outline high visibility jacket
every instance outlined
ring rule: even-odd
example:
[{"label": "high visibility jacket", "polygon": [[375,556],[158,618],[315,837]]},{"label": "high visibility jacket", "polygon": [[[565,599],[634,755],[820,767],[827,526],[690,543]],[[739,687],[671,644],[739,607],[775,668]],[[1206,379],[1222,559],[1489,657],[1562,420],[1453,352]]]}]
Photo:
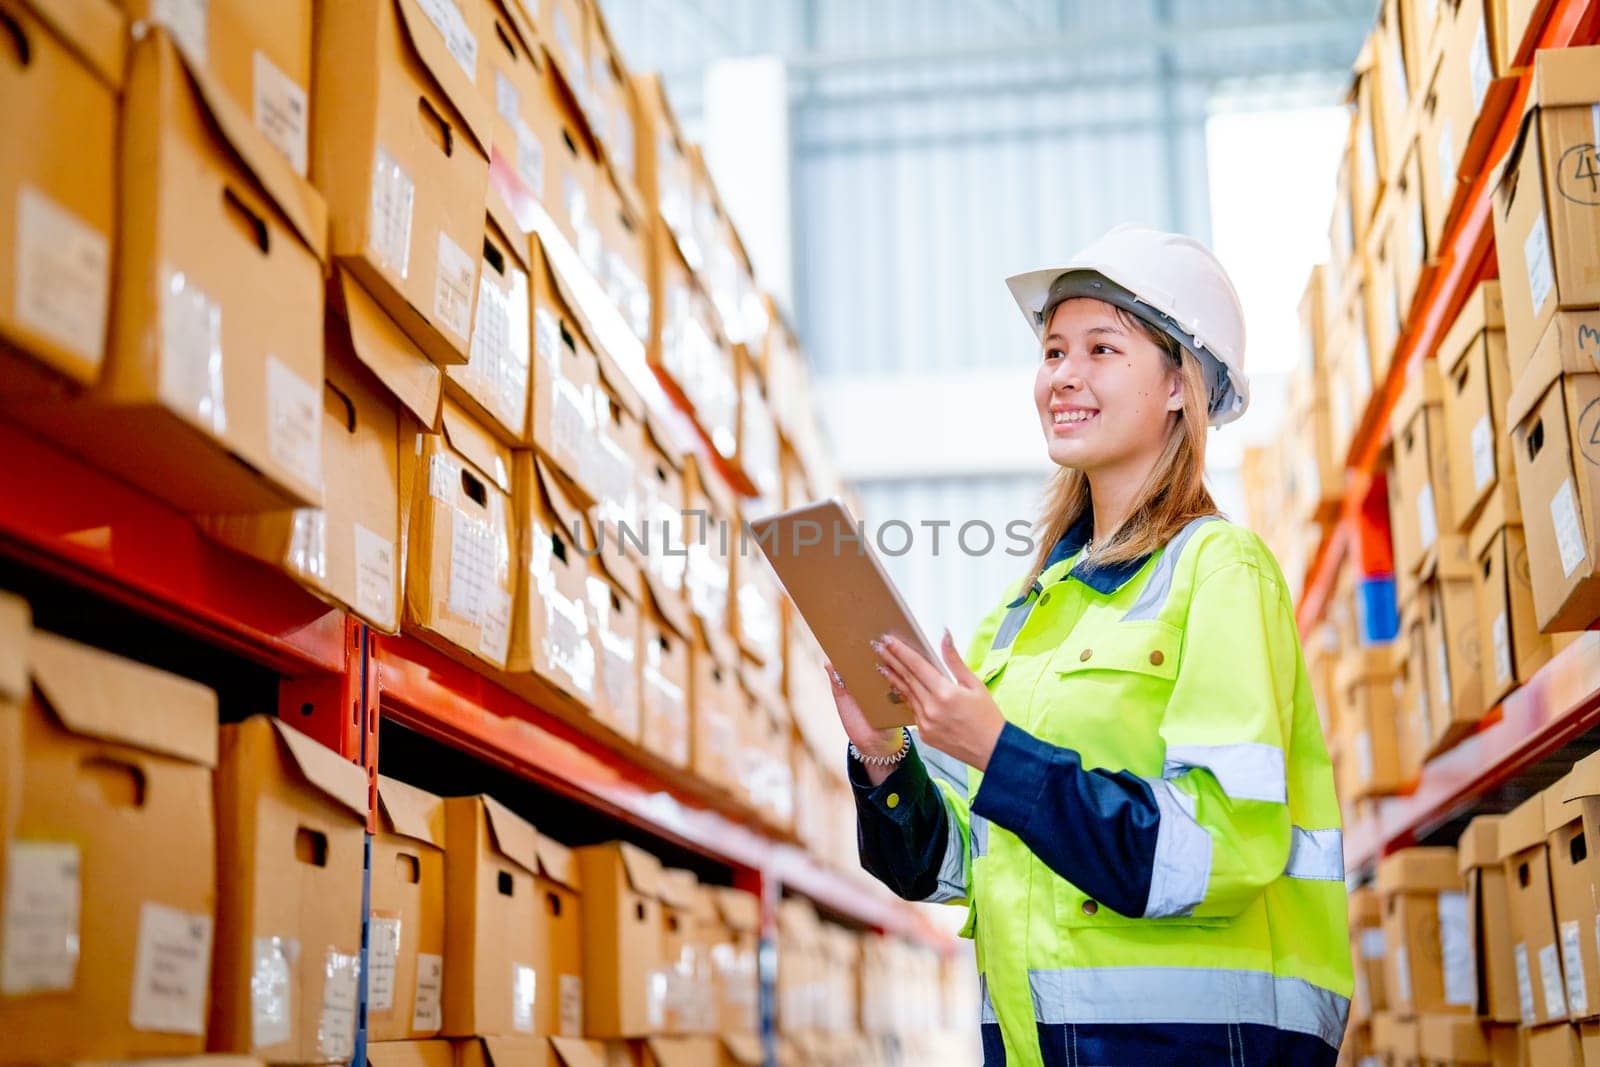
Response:
[{"label": "high visibility jacket", "polygon": [[1339,809],[1286,584],[1274,558],[1254,533],[1216,518],[1196,519],[1151,557],[1121,567],[1078,565],[1093,520],[1085,518],[1057,546],[1031,589],[1014,588],[981,625],[966,657],[1008,720],[985,773],[952,774],[914,752],[876,789],[853,760],[862,865],[905,898],[967,904],[979,967],[985,1064],[1142,1064],[1168,1054],[1187,1064],[1333,1064],[1344,1032],[1352,987]]}]

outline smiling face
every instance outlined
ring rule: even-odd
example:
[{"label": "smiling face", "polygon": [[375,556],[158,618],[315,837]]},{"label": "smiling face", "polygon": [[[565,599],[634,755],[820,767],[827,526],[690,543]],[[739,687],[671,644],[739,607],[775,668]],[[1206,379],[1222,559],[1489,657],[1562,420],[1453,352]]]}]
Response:
[{"label": "smiling face", "polygon": [[1089,473],[1147,469],[1163,451],[1173,416],[1183,405],[1183,381],[1170,357],[1133,317],[1106,303],[1089,298],[1075,298],[1062,302],[1053,312],[1046,328],[1033,392],[1051,460],[1057,464]]}]

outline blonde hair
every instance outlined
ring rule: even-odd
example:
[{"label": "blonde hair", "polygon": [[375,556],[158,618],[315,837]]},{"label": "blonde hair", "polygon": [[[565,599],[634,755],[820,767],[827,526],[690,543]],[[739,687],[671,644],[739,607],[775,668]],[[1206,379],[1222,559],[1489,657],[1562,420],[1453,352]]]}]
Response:
[{"label": "blonde hair", "polygon": [[[1105,543],[1095,545],[1092,554],[1094,565],[1125,563],[1151,554],[1166,545],[1186,524],[1199,516],[1221,514],[1203,481],[1209,392],[1199,361],[1168,334],[1121,308],[1112,308],[1126,326],[1137,329],[1160,348],[1167,366],[1180,375],[1183,400],[1182,409],[1172,414],[1164,448],[1139,491],[1130,514]],[[1021,588],[1027,590],[1045,569],[1045,562],[1056,543],[1089,509],[1092,502],[1088,479],[1080,469],[1058,468],[1046,489],[1035,528],[1041,535],[1030,573]],[[1058,304],[1045,308],[1044,319],[1048,324]]]}]

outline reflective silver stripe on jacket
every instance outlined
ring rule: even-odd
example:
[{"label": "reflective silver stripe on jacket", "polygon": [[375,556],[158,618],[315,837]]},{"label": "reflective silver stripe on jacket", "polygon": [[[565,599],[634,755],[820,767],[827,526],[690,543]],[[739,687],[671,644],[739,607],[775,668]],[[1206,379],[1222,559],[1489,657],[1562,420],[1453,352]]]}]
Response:
[{"label": "reflective silver stripe on jacket", "polygon": [[1148,918],[1165,918],[1189,915],[1204,898],[1212,865],[1213,845],[1210,835],[1199,825],[1194,816],[1194,799],[1170,782],[1159,780],[1148,780],[1160,814],[1148,900],[1144,916]]},{"label": "reflective silver stripe on jacket", "polygon": [[1341,830],[1337,828],[1309,830],[1296,826],[1291,828],[1291,839],[1289,855],[1284,874],[1294,878],[1343,882],[1345,875]]},{"label": "reflective silver stripe on jacket", "polygon": [[1166,545],[1149,579],[1133,605],[1122,618],[1123,622],[1153,620],[1158,617],[1168,598],[1180,558],[1188,540],[1206,524],[1218,520],[1219,516],[1209,515],[1195,518],[1183,527]]},{"label": "reflective silver stripe on jacket", "polygon": [[1048,1025],[1107,1023],[1254,1024],[1311,1035],[1337,1048],[1344,1034],[1350,1000],[1298,978],[1280,977],[1264,972],[1200,968],[1127,967],[1044,970],[1030,971],[1029,978],[1036,1022]]},{"label": "reflective silver stripe on jacket", "polygon": [[965,900],[968,896],[966,872],[966,855],[959,825],[944,794],[940,790],[940,801],[945,805],[947,828],[947,835],[936,888],[922,901],[932,903],[948,903]]},{"label": "reflective silver stripe on jacket", "polygon": [[972,855],[974,859],[986,856],[988,851],[988,832],[989,820],[975,813],[971,813],[969,817],[970,821],[969,830],[971,841]]},{"label": "reflective silver stripe on jacket", "polygon": [[1163,767],[1163,777],[1171,778],[1194,768],[1203,768],[1211,772],[1227,795],[1234,800],[1244,799],[1280,803],[1287,803],[1284,751],[1272,745],[1256,741],[1217,745],[1168,745]]}]

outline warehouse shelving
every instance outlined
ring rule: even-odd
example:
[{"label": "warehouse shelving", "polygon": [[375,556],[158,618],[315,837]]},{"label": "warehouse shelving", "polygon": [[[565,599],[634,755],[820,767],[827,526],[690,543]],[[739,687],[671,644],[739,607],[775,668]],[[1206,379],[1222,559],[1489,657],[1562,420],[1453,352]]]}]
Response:
[{"label": "warehouse shelving", "polygon": [[[1407,382],[1435,350],[1479,282],[1497,276],[1491,211],[1496,173],[1515,137],[1531,85],[1531,60],[1534,50],[1600,43],[1600,0],[1554,0],[1536,11],[1507,78],[1510,90],[1491,95],[1491,127],[1481,168],[1461,193],[1455,213],[1436,249],[1436,259],[1421,279],[1385,380],[1376,386],[1346,456],[1345,492],[1337,520],[1326,528],[1309,565],[1296,618],[1305,633],[1323,616],[1341,566],[1350,558],[1368,575],[1392,570],[1384,472],[1378,467],[1393,413]],[[1475,734],[1425,765],[1418,780],[1406,794],[1378,801],[1375,814],[1345,827],[1346,867],[1353,872],[1370,866],[1389,851],[1409,845],[1490,791],[1600,723],[1600,634],[1587,632],[1485,717]]]}]

